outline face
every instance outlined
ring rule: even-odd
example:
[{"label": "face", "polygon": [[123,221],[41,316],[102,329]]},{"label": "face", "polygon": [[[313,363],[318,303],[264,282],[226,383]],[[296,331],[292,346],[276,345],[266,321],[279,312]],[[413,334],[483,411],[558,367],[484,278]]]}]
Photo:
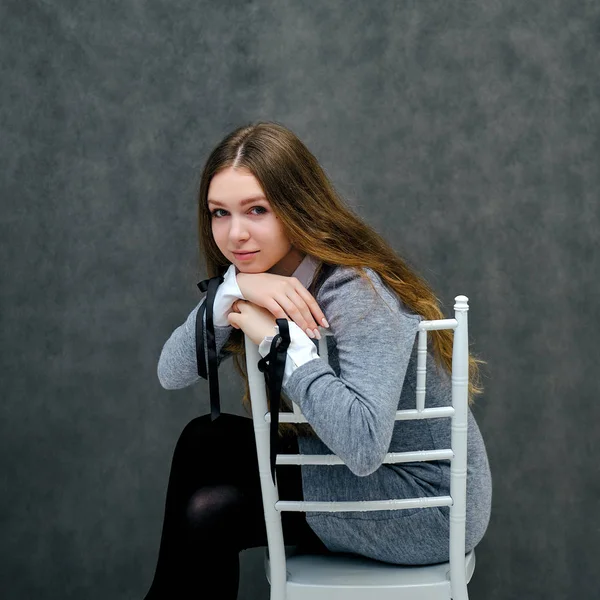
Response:
[{"label": "face", "polygon": [[[212,178],[208,192],[208,208],[211,213],[212,232],[215,242],[224,256],[236,266],[237,272],[254,273],[268,272],[280,275],[290,276],[305,256],[295,249],[286,237],[281,223],[271,208],[257,179],[246,169],[235,169],[230,167],[220,172]],[[254,252],[245,256],[236,252]]]}]

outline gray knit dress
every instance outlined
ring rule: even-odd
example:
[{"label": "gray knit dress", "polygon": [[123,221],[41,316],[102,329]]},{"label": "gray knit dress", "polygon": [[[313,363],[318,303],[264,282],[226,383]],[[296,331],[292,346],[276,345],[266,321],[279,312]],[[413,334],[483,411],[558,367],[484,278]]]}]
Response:
[{"label": "gray knit dress", "polygon": [[[366,269],[373,288],[353,268],[338,266],[330,269],[326,278],[318,286],[315,297],[329,323],[332,336],[327,338],[329,360],[314,359],[297,367],[283,387],[283,393],[297,404],[319,438],[298,437],[300,452],[307,454],[337,454],[346,464],[327,466],[302,465],[303,496],[308,501],[378,500],[449,494],[450,461],[381,464],[387,452],[442,449],[450,447],[450,419],[394,421],[396,410],[414,408],[416,401],[416,333],[421,317],[410,312],[374,271]],[[307,513],[306,518],[311,527],[330,551],[355,553],[390,563],[416,565],[447,561],[449,557],[449,507],[434,507],[403,510],[370,512]],[[490,517],[492,484],[485,446],[474,416],[469,409],[466,532],[466,550],[472,549],[484,536]],[[164,388],[171,389],[185,387],[198,381],[195,347],[195,317],[201,302],[164,345],[158,365],[158,376]],[[428,357],[426,408],[451,405],[451,382],[448,373],[437,366],[431,353]],[[214,327],[219,361],[227,357],[222,349],[233,327]]]}]

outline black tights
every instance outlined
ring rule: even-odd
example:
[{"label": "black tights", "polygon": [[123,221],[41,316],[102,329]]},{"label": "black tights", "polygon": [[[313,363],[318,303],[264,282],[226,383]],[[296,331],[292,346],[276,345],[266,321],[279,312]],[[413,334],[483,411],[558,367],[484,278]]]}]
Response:
[{"label": "black tights", "polygon": [[[197,600],[236,600],[239,581],[239,552],[244,549],[268,545],[266,534],[252,419],[223,413],[214,422],[207,415],[193,419],[183,430],[174,451],[166,498],[163,529],[154,581],[144,600],[180,600],[186,598]],[[307,524],[304,513],[283,511],[281,515],[285,544],[316,552],[327,552],[325,547]],[[277,471],[279,498],[286,500],[303,500],[300,466],[280,466]],[[298,452],[297,441],[282,443],[279,452]]]}]

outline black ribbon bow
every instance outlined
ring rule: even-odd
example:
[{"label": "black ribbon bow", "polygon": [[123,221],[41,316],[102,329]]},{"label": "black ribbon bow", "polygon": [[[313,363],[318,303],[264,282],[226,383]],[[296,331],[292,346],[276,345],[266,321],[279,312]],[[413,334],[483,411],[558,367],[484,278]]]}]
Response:
[{"label": "black ribbon bow", "polygon": [[278,429],[279,419],[280,397],[287,356],[287,350],[291,342],[290,338],[288,320],[283,318],[275,320],[279,328],[279,333],[272,339],[270,350],[268,354],[258,362],[258,369],[265,374],[269,390],[271,423],[270,428],[270,453],[271,473],[274,484],[275,482],[275,472],[278,441]]},{"label": "black ribbon bow", "polygon": [[[206,299],[196,316],[196,354],[198,375],[209,380],[209,388],[211,408],[211,421],[216,420],[220,415],[220,402],[218,372],[218,360],[213,318],[213,306],[218,286],[224,281],[224,277],[220,275],[201,281],[197,285],[201,292],[207,292]],[[288,347],[291,341],[287,319],[275,319],[280,331],[272,340],[269,354],[257,362],[259,370],[264,373],[269,390],[271,422],[270,429],[270,453],[271,475],[275,484],[275,472],[278,441],[278,433],[280,398]],[[206,312],[206,332],[208,356],[208,372],[207,374],[204,346],[204,328],[203,317]]]},{"label": "black ribbon bow", "polygon": [[[211,408],[211,421],[216,420],[220,415],[220,402],[218,372],[218,361],[213,319],[213,304],[218,286],[224,281],[224,277],[220,275],[201,281],[197,285],[201,292],[207,292],[206,299],[196,317],[196,354],[198,375],[209,380],[209,388]],[[204,346],[204,331],[203,317],[206,312],[206,330],[208,357],[208,372],[207,374]]]}]

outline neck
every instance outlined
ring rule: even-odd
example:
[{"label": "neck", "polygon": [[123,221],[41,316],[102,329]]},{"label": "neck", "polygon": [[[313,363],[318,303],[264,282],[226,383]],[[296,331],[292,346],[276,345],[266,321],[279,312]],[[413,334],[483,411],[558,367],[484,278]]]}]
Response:
[{"label": "neck", "polygon": [[276,275],[291,276],[302,262],[306,255],[293,247],[284,258],[271,268],[268,272]]}]

